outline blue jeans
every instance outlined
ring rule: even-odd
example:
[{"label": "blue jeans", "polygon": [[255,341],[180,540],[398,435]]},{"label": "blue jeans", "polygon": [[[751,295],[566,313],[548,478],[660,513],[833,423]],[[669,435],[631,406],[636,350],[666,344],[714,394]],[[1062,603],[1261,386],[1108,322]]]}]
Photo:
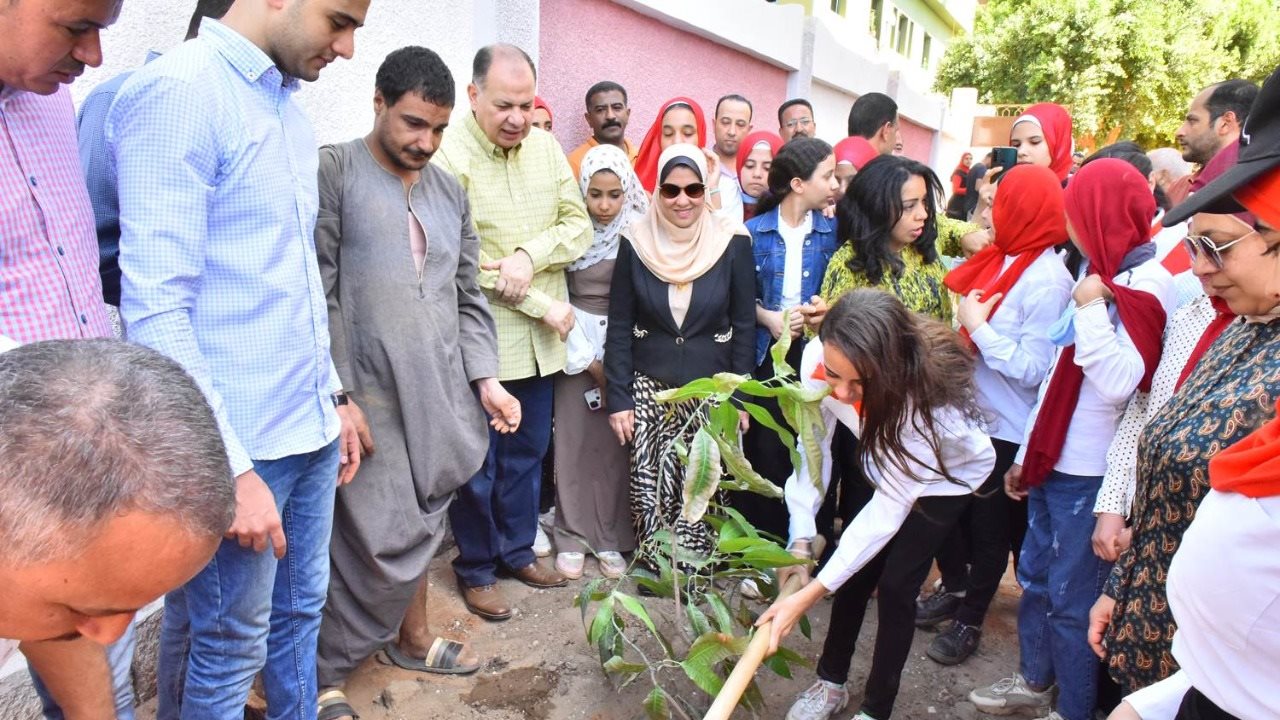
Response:
[{"label": "blue jeans", "polygon": [[[136,644],[135,631],[135,622],[130,623],[124,634],[117,640],[106,647],[107,660],[110,672],[117,720],[134,720],[134,697],[131,668]],[[30,671],[31,678],[42,705],[42,713],[47,720],[63,720],[64,714],[43,683],[34,671]]]},{"label": "blue jeans", "polygon": [[1018,611],[1021,674],[1034,686],[1047,687],[1056,681],[1059,687],[1057,710],[1066,720],[1092,720],[1095,711],[1100,663],[1087,642],[1088,612],[1099,596],[1112,566],[1094,555],[1091,538],[1095,523],[1093,507],[1102,478],[1070,475],[1053,471],[1041,486],[1031,489],[1028,498],[1028,527],[1018,566],[1018,578],[1024,592]]},{"label": "blue jeans", "polygon": [[224,540],[210,564],[185,586],[167,597],[158,675],[160,718],[198,720],[241,717],[254,676],[263,670],[269,720],[315,719],[317,711],[316,649],[320,618],[329,582],[329,548],[338,464],[337,441],[319,450],[271,461],[255,461],[255,470],[272,491],[283,522],[287,545],[286,556],[278,562],[270,549],[260,553],[241,547],[236,539]]},{"label": "blue jeans", "polygon": [[515,571],[536,561],[531,547],[536,537],[542,462],[550,442],[554,381],[549,377],[536,377],[524,380],[503,382],[504,387],[521,402],[522,420],[516,433],[504,435],[491,430],[489,448],[484,465],[459,491],[449,510],[450,524],[460,551],[452,566],[461,584],[467,587],[478,587],[495,583],[498,565]]}]

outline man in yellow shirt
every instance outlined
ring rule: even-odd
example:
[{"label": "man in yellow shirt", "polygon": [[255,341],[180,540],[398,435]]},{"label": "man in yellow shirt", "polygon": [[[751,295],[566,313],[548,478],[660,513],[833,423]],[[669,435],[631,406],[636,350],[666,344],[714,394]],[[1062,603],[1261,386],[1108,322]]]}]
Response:
[{"label": "man in yellow shirt", "polygon": [[601,144],[612,144],[625,151],[629,159],[634,163],[637,150],[625,136],[625,132],[629,119],[630,112],[626,90],[618,83],[611,81],[601,81],[592,86],[588,91],[586,97],[586,112],[584,116],[593,133],[592,137],[569,153],[568,160],[575,178],[580,177],[580,167],[582,159],[591,148]]},{"label": "man in yellow shirt", "polygon": [[550,440],[554,375],[566,366],[564,339],[573,323],[563,268],[586,251],[594,235],[578,186],[559,144],[552,135],[531,126],[536,86],[536,70],[528,55],[515,46],[499,44],[482,48],[475,57],[468,93],[472,111],[457,128],[446,133],[433,163],[454,175],[466,192],[480,242],[481,286],[489,299],[498,334],[499,380],[521,402],[523,421],[515,434],[491,433],[484,467],[460,490],[448,513],[460,553],[453,566],[468,610],[489,620],[506,620],[512,609],[495,583],[500,568],[532,587],[555,587],[567,582],[561,574],[537,564],[532,548],[536,532],[541,465]]}]

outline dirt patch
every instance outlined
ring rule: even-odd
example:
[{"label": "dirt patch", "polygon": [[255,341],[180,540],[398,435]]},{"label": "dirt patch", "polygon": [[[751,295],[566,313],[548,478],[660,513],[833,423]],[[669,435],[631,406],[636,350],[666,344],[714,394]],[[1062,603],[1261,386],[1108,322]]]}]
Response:
[{"label": "dirt patch", "polygon": [[476,709],[500,710],[504,709],[516,711],[529,720],[548,720],[552,707],[551,695],[559,684],[559,674],[553,670],[531,667],[521,667],[494,675],[483,675],[479,677],[474,688],[461,699]]},{"label": "dirt patch", "polygon": [[[347,695],[364,720],[642,720],[642,701],[650,689],[641,679],[619,692],[601,670],[597,655],[584,636],[580,612],[572,604],[583,584],[595,576],[594,564],[588,563],[588,577],[556,590],[534,590],[512,580],[501,580],[500,587],[518,611],[508,622],[489,623],[472,616],[461,603],[449,564],[453,552],[437,557],[430,570],[431,623],[436,632],[471,644],[481,659],[482,669],[468,677],[417,674],[370,660],[353,675],[347,686]],[[991,606],[978,652],[963,665],[943,668],[923,654],[935,634],[918,630],[902,678],[894,717],[909,720],[976,720],[983,717],[965,698],[970,690],[1009,675],[1017,666],[1016,607],[1020,591],[1009,574]],[[794,679],[785,679],[765,670],[757,676],[767,707],[758,717],[762,720],[782,720],[797,694],[813,683],[814,671],[796,667]],[[876,613],[873,600],[860,636],[850,677],[851,705],[834,720],[847,720],[857,713],[874,641]],[[832,603],[824,600],[812,613],[814,641],[795,634],[788,644],[812,663],[819,657]],[[394,682],[421,681],[422,691],[391,707],[384,705],[383,694]],[[138,713],[139,720],[154,719],[154,700]],[[703,708],[711,701],[692,692],[685,699]],[[650,608],[659,617],[668,612],[659,602]],[[751,714],[739,710],[733,719],[746,720]]]}]

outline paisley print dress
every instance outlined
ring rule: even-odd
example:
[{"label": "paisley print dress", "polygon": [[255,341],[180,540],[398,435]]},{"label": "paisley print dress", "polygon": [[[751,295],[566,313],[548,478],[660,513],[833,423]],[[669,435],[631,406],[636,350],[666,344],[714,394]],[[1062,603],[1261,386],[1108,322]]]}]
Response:
[{"label": "paisley print dress", "polygon": [[1165,590],[1169,564],[1209,487],[1207,472],[1209,459],[1271,419],[1280,390],[1280,319],[1265,324],[1238,322],[1229,327],[1208,350],[1186,382],[1143,430],[1138,449],[1137,485],[1131,518],[1133,536],[1130,548],[1120,556],[1103,590],[1117,602],[1106,638],[1109,672],[1127,694],[1166,678],[1179,669],[1170,651],[1175,628]]}]

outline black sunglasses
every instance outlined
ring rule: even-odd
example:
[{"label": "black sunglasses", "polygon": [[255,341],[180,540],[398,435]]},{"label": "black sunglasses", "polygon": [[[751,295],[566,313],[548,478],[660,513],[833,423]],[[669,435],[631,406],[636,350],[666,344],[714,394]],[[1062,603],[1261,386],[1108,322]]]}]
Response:
[{"label": "black sunglasses", "polygon": [[707,187],[701,183],[692,183],[685,186],[680,186],[672,184],[664,184],[660,185],[659,190],[660,195],[667,199],[676,199],[682,192],[691,199],[697,199],[703,197]]}]

